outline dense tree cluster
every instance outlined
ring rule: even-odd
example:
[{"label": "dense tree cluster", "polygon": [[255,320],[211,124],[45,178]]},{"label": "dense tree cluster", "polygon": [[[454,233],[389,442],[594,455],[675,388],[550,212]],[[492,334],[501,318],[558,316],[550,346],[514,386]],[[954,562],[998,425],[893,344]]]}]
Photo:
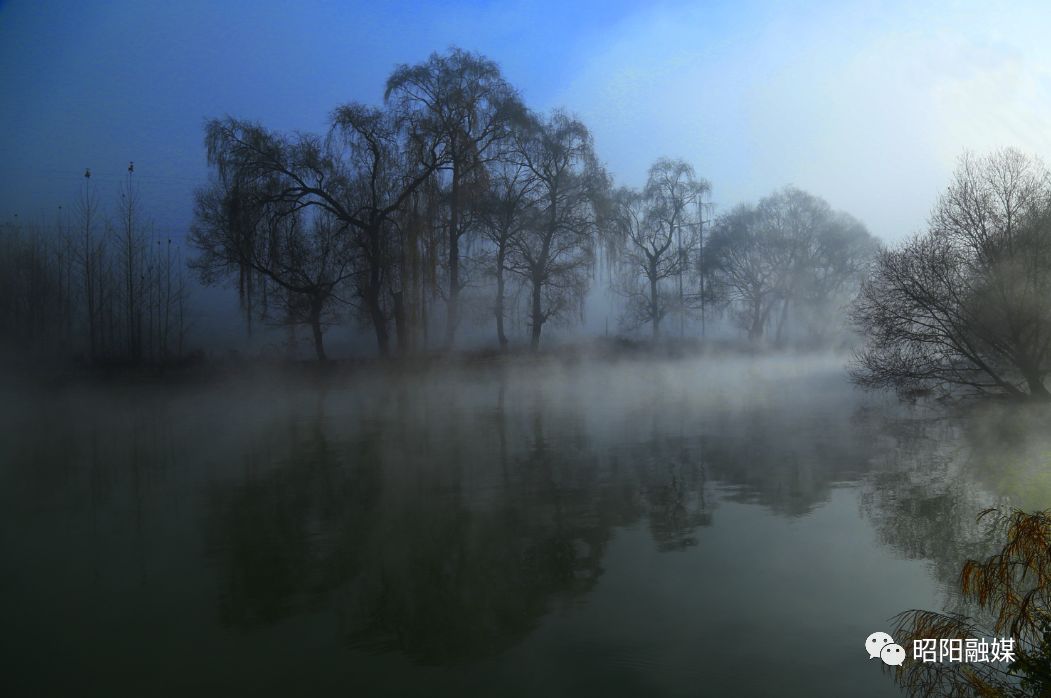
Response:
[{"label": "dense tree cluster", "polygon": [[679,335],[723,311],[740,320],[753,341],[763,341],[769,325],[783,344],[789,319],[805,320],[807,337],[821,339],[860,274],[875,245],[860,224],[816,198],[790,189],[720,219],[705,239],[710,186],[684,161],[662,158],[651,167],[642,190],[613,189],[584,123],[559,109],[545,116],[529,110],[495,64],[479,55],[455,49],[415,65],[397,67],[388,79],[382,107],[347,104],[333,111],[327,135],[279,134],[251,122],[230,118],[208,122],[205,141],[214,179],[198,192],[192,241],[201,254],[192,262],[206,282],[235,279],[247,312],[276,313],[290,323],[311,325],[318,357],[324,359],[323,329],[345,309],[371,325],[380,354],[452,347],[470,307],[491,309],[498,345],[509,346],[512,326],[523,328],[530,347],[537,348],[548,323],[582,316],[586,297],[604,260],[613,297],[620,300],[621,329],[631,332],[646,328],[656,338],[669,314],[677,318]]},{"label": "dense tree cluster", "polygon": [[[594,303],[604,303],[620,334],[705,336],[715,320],[720,337],[731,337],[736,324],[753,344],[807,346],[828,345],[841,339],[846,302],[855,294],[876,246],[861,224],[812,195],[790,188],[712,219],[711,184],[682,159],[660,158],[650,167],[642,188],[616,187],[599,160],[587,125],[562,109],[540,114],[529,109],[492,60],[455,49],[393,70],[379,105],[348,103],[333,110],[325,133],[278,133],[255,122],[229,117],[206,122],[204,143],[212,176],[195,194],[189,267],[204,284],[234,286],[248,322],[288,327],[293,348],[296,327],[307,326],[316,357],[326,360],[325,330],[353,319],[368,327],[380,355],[451,349],[467,323],[489,325],[501,350],[516,342],[536,350],[552,323],[577,323]],[[87,171],[79,203],[50,226],[4,225],[0,231],[0,346],[83,358],[88,362],[163,363],[183,354],[189,314],[179,239],[159,238],[144,216],[131,165],[118,202],[107,216]]]},{"label": "dense tree cluster", "polygon": [[142,209],[131,163],[116,206],[109,216],[104,212],[88,169],[85,173],[82,193],[72,210],[60,211],[56,221],[25,225],[12,221],[0,226],[0,348],[36,357],[79,358],[90,364],[166,363],[183,356],[187,325],[187,293],[179,244],[157,235]]},{"label": "dense tree cluster", "polygon": [[1044,381],[1051,368],[1051,176],[1041,163],[1011,149],[982,158],[963,156],[951,182],[932,212],[927,231],[897,248],[881,252],[855,306],[854,319],[867,338],[864,348],[858,353],[854,376],[864,386],[893,388],[901,393],[986,394],[1010,397],[1051,398]]},{"label": "dense tree cluster", "polygon": [[843,315],[839,310],[845,300],[853,296],[876,249],[876,243],[861,223],[847,214],[835,212],[823,200],[794,188],[787,188],[761,200],[757,205],[740,205],[719,219],[706,246],[705,266],[711,275],[716,295],[729,302],[735,318],[753,341],[761,341],[773,330],[775,344],[787,342],[788,321],[794,314],[808,341],[821,342],[841,323]]}]

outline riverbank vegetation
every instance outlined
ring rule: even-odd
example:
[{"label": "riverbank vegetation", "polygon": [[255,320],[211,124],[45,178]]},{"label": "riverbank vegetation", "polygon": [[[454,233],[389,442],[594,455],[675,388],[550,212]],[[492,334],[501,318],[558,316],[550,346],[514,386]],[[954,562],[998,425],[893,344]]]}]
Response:
[{"label": "riverbank vegetation", "polygon": [[898,247],[881,251],[854,307],[854,320],[867,339],[857,358],[855,376],[862,385],[894,389],[901,393],[938,393],[944,395],[989,395],[1012,398],[1051,399],[1045,380],[1051,368],[1051,176],[1040,162],[1010,149],[984,157],[963,156],[946,192],[938,199],[926,230]]},{"label": "riverbank vegetation", "polygon": [[0,319],[7,348],[24,355],[76,358],[87,364],[164,365],[194,349],[213,354],[208,338],[190,333],[194,311],[189,292],[194,282],[235,288],[247,329],[281,327],[306,329],[315,359],[330,359],[325,336],[333,328],[372,336],[376,354],[408,356],[467,349],[539,349],[553,326],[572,343],[599,337],[727,344],[741,338],[751,347],[842,347],[845,310],[877,245],[861,223],[811,194],[789,187],[716,217],[709,182],[688,162],[666,156],[654,162],[640,188],[616,186],[602,163],[587,125],[564,109],[542,114],[530,109],[496,64],[481,55],[456,49],[392,71],[379,104],[348,103],[332,109],[327,133],[282,133],[245,118],[209,119],[204,134],[211,179],[197,190],[193,225],[184,241],[153,235],[130,167],[119,201],[106,212],[86,172],[82,201],[57,222],[2,227],[4,298]]},{"label": "riverbank vegetation", "polygon": [[77,360],[87,366],[161,366],[230,353],[193,332],[193,283],[235,289],[246,330],[286,328],[286,358],[300,358],[301,327],[318,362],[331,358],[325,338],[333,328],[356,337],[371,336],[375,355],[404,357],[523,348],[537,352],[557,326],[561,345],[592,340],[709,345],[738,342],[749,350],[858,348],[852,377],[864,387],[893,389],[905,397],[982,395],[1046,400],[1051,343],[1051,180],[1040,161],[1014,151],[963,157],[949,187],[936,203],[927,230],[899,245],[881,248],[862,223],[811,193],[789,186],[753,202],[714,212],[711,183],[690,162],[665,156],[653,163],[641,187],[617,186],[603,164],[586,124],[566,111],[534,112],[492,60],[456,48],[393,70],[378,104],[349,103],[333,108],[326,133],[283,133],[242,117],[207,120],[204,142],[211,177],[196,192],[193,224],[185,239],[157,236],[142,201],[131,164],[117,200],[103,208],[87,170],[79,202],[54,221],[30,225],[10,221],[0,228],[0,335],[7,354]]},{"label": "riverbank vegetation", "polygon": [[[968,560],[958,576],[961,595],[975,610],[975,617],[960,614],[915,610],[900,614],[895,635],[910,652],[906,662],[895,670],[896,680],[910,696],[922,697],[975,695],[993,698],[1012,698],[1026,696],[1051,696],[1051,511],[985,510],[979,516],[979,520],[986,519],[990,535],[1002,543],[998,552],[984,560]],[[917,640],[958,641],[1005,636],[1011,640],[1011,662],[956,661],[925,662],[911,658],[912,643]]]}]

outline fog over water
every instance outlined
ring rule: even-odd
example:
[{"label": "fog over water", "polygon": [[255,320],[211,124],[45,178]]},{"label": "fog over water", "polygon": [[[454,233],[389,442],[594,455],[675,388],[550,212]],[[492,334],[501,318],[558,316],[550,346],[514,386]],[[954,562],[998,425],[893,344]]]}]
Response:
[{"label": "fog over water", "polygon": [[[1046,2],[855,0],[376,2],[237,0],[175,3],[0,1],[0,698],[63,696],[695,697],[1024,698],[1051,695],[1051,134],[1051,12]],[[950,646],[982,640],[1016,653],[952,658]],[[939,662],[922,655],[923,641],[939,642]]]},{"label": "fog over water", "polygon": [[594,360],[544,359],[440,367],[410,375],[364,371],[321,383],[303,375],[230,377],[214,385],[188,384],[160,392],[143,385],[85,387],[29,396],[6,393],[0,481],[9,678],[22,691],[102,693],[117,680],[128,694],[179,695],[228,687],[261,696],[354,689],[369,695],[545,694],[696,695],[698,690],[743,695],[889,695],[894,683],[862,652],[863,639],[905,609],[952,607],[959,563],[990,548],[973,525],[976,511],[996,502],[1048,507],[1051,485],[1041,473],[1048,443],[1014,418],[945,414],[856,391],[844,378],[842,356]]}]

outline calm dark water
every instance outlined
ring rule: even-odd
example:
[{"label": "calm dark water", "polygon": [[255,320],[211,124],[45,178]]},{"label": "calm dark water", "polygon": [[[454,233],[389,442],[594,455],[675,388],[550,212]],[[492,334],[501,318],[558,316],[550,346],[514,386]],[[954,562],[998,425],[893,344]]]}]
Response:
[{"label": "calm dark water", "polygon": [[0,460],[0,584],[4,695],[719,696],[897,696],[891,676],[866,658],[863,640],[901,610],[948,606],[961,560],[990,549],[974,526],[974,515],[987,504],[1051,507],[1048,440],[1016,415],[948,416],[853,391],[836,359],[743,360],[477,366],[402,377],[371,375],[326,384],[238,379],[213,387],[87,389],[45,396],[5,392]]}]

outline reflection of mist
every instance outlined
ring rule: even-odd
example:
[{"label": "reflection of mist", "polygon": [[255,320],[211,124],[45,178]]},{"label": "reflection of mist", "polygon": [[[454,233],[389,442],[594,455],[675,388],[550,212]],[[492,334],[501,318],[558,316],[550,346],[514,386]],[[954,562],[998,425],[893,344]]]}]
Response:
[{"label": "reflection of mist", "polygon": [[1046,415],[1039,411],[1029,412],[1024,408],[1002,410],[986,406],[951,414],[944,412],[882,422],[882,447],[878,450],[872,474],[866,479],[861,498],[863,512],[873,523],[882,541],[908,558],[928,560],[946,590],[949,610],[974,614],[976,609],[961,607],[958,594],[959,572],[966,559],[983,559],[1003,543],[989,537],[989,530],[976,522],[979,512],[991,507],[1019,507],[1032,510],[1051,508],[1051,488],[1040,485],[1051,456],[1051,437],[1042,426]]},{"label": "reflection of mist", "polygon": [[[2,444],[7,530],[36,530],[42,548],[55,541],[28,524],[43,510],[77,532],[70,554],[50,564],[51,583],[40,585],[41,600],[65,578],[96,568],[99,589],[125,589],[133,578],[142,602],[162,607],[173,599],[171,588],[188,588],[168,622],[200,634],[204,615],[219,636],[266,637],[267,630],[309,624],[312,633],[328,633],[332,643],[433,665],[449,665],[499,655],[525,640],[546,619],[596,597],[614,542],[624,535],[666,558],[687,558],[713,536],[746,566],[770,551],[733,548],[736,532],[720,531],[720,506],[735,501],[736,517],[756,506],[778,517],[803,518],[829,502],[837,486],[864,481],[868,516],[892,545],[963,535],[963,529],[940,528],[939,508],[952,506],[949,499],[930,501],[951,478],[929,479],[939,461],[926,457],[927,442],[888,432],[888,406],[859,397],[845,382],[836,359],[680,361],[525,361],[387,374],[377,371],[307,385],[292,379],[187,389],[163,397],[156,391],[73,395],[12,418],[15,438]],[[930,443],[955,442],[957,436],[934,431]],[[146,615],[129,637],[149,635]],[[914,554],[938,557],[936,544]],[[951,511],[964,522],[968,504]]]},{"label": "reflection of mist", "polygon": [[[599,372],[584,365],[575,375],[556,365],[542,372],[496,370],[474,389],[442,375],[418,382],[395,381],[390,390],[370,398],[364,410],[355,397],[336,392],[317,402],[314,425],[289,429],[279,452],[268,455],[274,466],[244,482],[216,482],[212,487],[209,541],[225,583],[220,606],[224,622],[249,627],[324,607],[338,614],[341,635],[354,646],[403,652],[420,661],[442,663],[497,653],[524,637],[549,610],[588,592],[601,576],[603,551],[617,528],[644,520],[658,549],[672,551],[696,545],[698,529],[712,525],[715,506],[707,492],[712,472],[730,498],[760,502],[787,513],[803,513],[828,494],[828,468],[858,467],[859,450],[848,437],[830,441],[832,430],[812,445],[821,421],[802,411],[796,420],[784,416],[776,399],[758,404],[724,401],[726,409],[711,417],[707,398],[693,399],[675,375],[652,372],[644,390],[627,399],[622,390],[643,385],[628,372]],[[611,415],[608,391],[622,401]],[[305,421],[302,410],[287,417],[294,425]],[[617,384],[622,374],[632,386]]]}]

